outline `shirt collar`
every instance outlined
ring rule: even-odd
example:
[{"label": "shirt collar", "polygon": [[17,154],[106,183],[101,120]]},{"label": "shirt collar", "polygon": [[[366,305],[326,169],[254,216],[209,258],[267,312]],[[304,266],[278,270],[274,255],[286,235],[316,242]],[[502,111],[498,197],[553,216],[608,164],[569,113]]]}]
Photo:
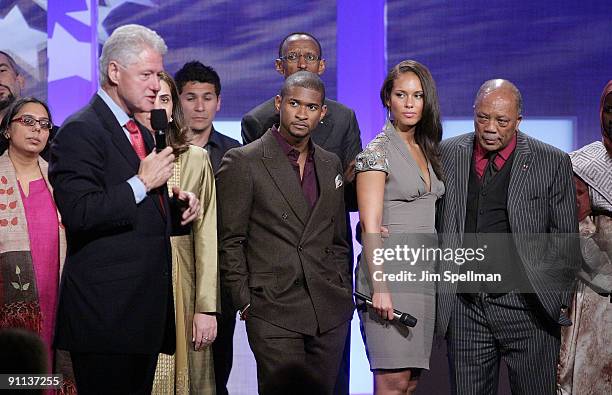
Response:
[{"label": "shirt collar", "polygon": [[219,133],[215,130],[214,126],[212,126],[208,141],[206,145],[206,146],[210,145],[217,146],[217,147],[221,145],[220,136],[219,138]]},{"label": "shirt collar", "polygon": [[98,88],[97,94],[105,103],[109,108],[115,117],[118,122],[122,127],[131,119],[116,103],[108,94],[103,88]]},{"label": "shirt collar", "polygon": [[[289,144],[285,139],[280,133],[276,125],[274,125],[271,129],[274,136],[281,147],[284,153],[288,157],[295,157],[295,161],[299,155],[299,151]],[[314,145],[311,138],[309,138],[308,147],[308,160],[312,159],[314,152]]]}]

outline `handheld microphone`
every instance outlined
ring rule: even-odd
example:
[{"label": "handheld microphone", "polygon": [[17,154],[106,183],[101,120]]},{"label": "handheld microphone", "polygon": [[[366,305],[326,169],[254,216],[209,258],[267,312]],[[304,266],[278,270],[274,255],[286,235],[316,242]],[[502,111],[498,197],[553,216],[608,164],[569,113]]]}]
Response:
[{"label": "handheld microphone", "polygon": [[168,126],[168,121],[166,111],[163,109],[153,109],[150,114],[151,114],[151,126],[154,132],[155,136],[156,149],[158,152],[162,150],[166,147],[166,138],[165,131]]},{"label": "handheld microphone", "polygon": [[[393,314],[394,318],[396,319],[401,323],[409,327],[415,327],[417,323],[417,318],[407,313],[404,313],[398,310],[394,309]],[[359,292],[355,291],[354,294],[355,297],[365,302],[368,306],[372,307],[373,305],[371,297],[365,295]]]}]

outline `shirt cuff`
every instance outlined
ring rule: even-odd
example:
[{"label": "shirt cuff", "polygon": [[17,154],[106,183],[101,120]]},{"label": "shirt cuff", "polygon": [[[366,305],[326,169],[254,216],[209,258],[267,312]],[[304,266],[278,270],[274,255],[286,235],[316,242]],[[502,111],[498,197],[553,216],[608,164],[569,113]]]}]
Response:
[{"label": "shirt cuff", "polygon": [[147,194],[146,188],[143,182],[136,175],[127,180],[128,183],[132,189],[134,196],[136,204],[138,204],[143,201]]},{"label": "shirt cuff", "polygon": [[247,311],[249,308],[251,304],[249,303],[239,311],[239,316],[241,320],[245,320],[247,316]]}]

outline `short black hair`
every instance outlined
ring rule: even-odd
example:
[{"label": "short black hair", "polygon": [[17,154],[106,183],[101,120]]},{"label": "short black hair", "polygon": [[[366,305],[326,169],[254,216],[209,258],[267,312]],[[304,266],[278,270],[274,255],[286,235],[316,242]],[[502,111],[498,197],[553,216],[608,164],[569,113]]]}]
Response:
[{"label": "short black hair", "polygon": [[0,123],[0,132],[3,132],[8,129],[8,127],[15,116],[25,105],[30,103],[39,104],[44,107],[45,111],[47,112],[49,121],[52,123],[52,116],[49,108],[47,104],[43,101],[37,98],[33,97],[24,97],[18,99],[9,106],[6,112],[4,117]]},{"label": "short black hair", "polygon": [[[39,99],[32,97],[24,97],[18,99],[11,104],[8,108],[3,118],[0,122],[0,152],[4,152],[9,146],[9,142],[5,135],[5,131],[6,132],[13,119],[16,115],[25,105],[30,103],[39,104],[43,106],[48,115],[48,119],[52,124],[52,116],[49,108],[47,104],[43,101]],[[46,143],[49,144],[49,141]]]},{"label": "short black hair", "polygon": [[181,94],[185,85],[189,82],[209,83],[214,85],[217,98],[221,92],[221,84],[219,75],[211,66],[207,66],[198,61],[194,60],[184,64],[181,69],[176,72],[174,76],[174,79],[178,88],[179,94]]},{"label": "short black hair", "polygon": [[321,59],[323,58],[322,49],[321,45],[317,38],[312,35],[312,34],[304,32],[293,32],[284,37],[284,38],[281,42],[278,49],[278,57],[279,59],[283,57],[283,49],[287,41],[294,36],[296,36],[303,35],[308,37],[315,42],[318,48],[319,54],[319,58]]},{"label": "short black hair", "polygon": [[303,70],[295,73],[286,78],[282,87],[280,94],[281,98],[288,94],[288,90],[294,87],[301,87],[307,89],[318,91],[322,95],[321,102],[322,106],[325,101],[325,89],[324,84],[320,77],[316,74],[308,71]]}]

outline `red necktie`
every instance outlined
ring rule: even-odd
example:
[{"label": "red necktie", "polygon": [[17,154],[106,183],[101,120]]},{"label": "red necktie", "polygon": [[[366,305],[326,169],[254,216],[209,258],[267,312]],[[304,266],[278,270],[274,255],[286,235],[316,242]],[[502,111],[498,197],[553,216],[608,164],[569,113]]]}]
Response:
[{"label": "red necktie", "polygon": [[[146,157],[146,150],[143,138],[141,134],[140,130],[134,121],[130,119],[125,125],[129,132],[130,136],[131,143],[138,157],[142,160]],[[161,193],[158,196],[162,213],[165,217],[165,211],[163,199]]]},{"label": "red necktie", "polygon": [[130,134],[131,143],[137,155],[141,160],[145,158],[147,154],[146,155],[146,150],[144,142],[140,130],[134,121],[130,119],[125,125]]}]

